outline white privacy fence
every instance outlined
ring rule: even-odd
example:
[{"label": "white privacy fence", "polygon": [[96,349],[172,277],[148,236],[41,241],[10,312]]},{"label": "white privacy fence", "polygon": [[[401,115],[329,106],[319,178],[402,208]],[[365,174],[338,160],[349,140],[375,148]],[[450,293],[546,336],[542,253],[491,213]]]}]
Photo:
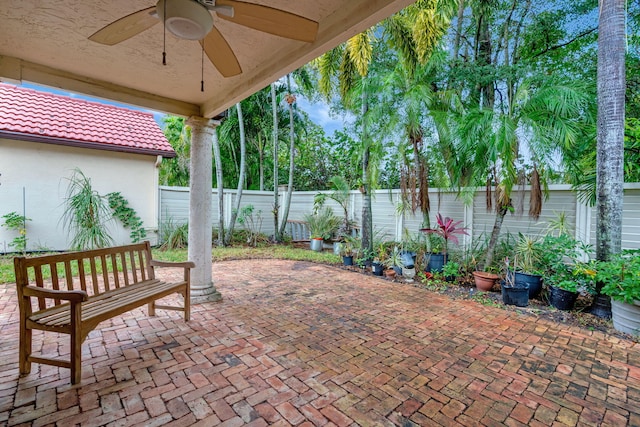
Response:
[{"label": "white privacy fence", "polygon": [[[587,243],[595,244],[596,210],[580,202],[568,185],[551,185],[549,199],[544,202],[541,216],[536,222],[528,217],[529,202],[529,188],[525,187],[522,197],[514,196],[514,209],[523,214],[506,214],[502,230],[503,235],[522,233],[535,235],[543,233],[550,221],[556,218],[558,214],[564,213],[568,225],[575,233],[576,238]],[[470,236],[464,236],[467,244],[471,239],[491,233],[495,218],[495,211],[487,211],[485,204],[485,191],[483,187],[459,197],[453,192],[430,189],[431,211],[431,224],[435,223],[435,215],[439,212],[456,220],[462,220],[464,225],[468,227]],[[377,190],[373,200],[373,226],[385,239],[400,241],[405,233],[416,234],[421,227],[422,214],[403,213],[398,207],[400,200],[400,190]],[[640,183],[625,184],[622,247],[630,249],[640,248]],[[188,222],[189,198],[189,189],[184,187],[159,187],[160,216],[159,225],[171,220],[175,225]],[[253,205],[255,215],[261,215],[263,220],[261,232],[271,236],[274,232],[273,210],[274,198],[272,191],[244,191],[242,195],[241,206]],[[295,191],[292,195],[289,220],[302,220],[305,214],[312,211],[315,192]],[[349,200],[349,216],[356,224],[361,225],[362,197],[360,192],[352,191]],[[236,190],[224,190],[224,216],[227,227],[236,199]],[[217,226],[219,218],[217,190],[213,190],[212,214],[212,226]],[[329,198],[326,204],[331,207],[337,216],[343,216],[341,207]],[[286,202],[286,191],[279,191],[280,219]]]}]

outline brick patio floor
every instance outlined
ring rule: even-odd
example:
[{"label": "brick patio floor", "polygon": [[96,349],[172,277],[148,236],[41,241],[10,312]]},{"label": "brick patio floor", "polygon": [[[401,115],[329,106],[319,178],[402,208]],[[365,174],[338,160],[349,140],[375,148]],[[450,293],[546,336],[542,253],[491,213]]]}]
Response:
[{"label": "brick patio floor", "polygon": [[[0,425],[119,426],[198,425],[202,426],[279,425],[323,426],[418,425],[477,425],[640,426],[640,344],[575,327],[566,329],[545,320],[468,301],[456,300],[422,289],[332,267],[292,261],[254,260],[215,263],[213,277],[225,301],[194,306],[191,321],[186,324],[178,312],[160,312],[151,319],[142,308],[104,323],[88,337],[83,347],[84,361],[82,385],[71,387],[68,370],[34,364],[31,375],[18,379],[17,356],[17,312],[14,285],[0,285]],[[44,339],[34,332],[34,348],[49,354],[69,354],[67,339]]]}]

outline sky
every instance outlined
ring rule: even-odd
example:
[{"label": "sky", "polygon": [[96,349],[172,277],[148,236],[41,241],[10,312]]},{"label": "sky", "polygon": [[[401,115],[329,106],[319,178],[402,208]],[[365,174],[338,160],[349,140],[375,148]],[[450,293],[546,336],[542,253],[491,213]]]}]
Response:
[{"label": "sky", "polygon": [[327,136],[331,136],[336,130],[341,130],[345,127],[343,118],[331,114],[329,105],[325,101],[315,102],[310,101],[301,96],[296,98],[299,109],[307,113],[313,122],[324,128]]}]

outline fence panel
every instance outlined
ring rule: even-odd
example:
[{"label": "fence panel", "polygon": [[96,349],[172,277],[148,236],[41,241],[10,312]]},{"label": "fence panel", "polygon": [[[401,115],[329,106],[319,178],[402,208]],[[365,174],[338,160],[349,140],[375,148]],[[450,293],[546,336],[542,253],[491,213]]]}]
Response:
[{"label": "fence panel", "polygon": [[[570,229],[575,231],[577,237],[588,236],[591,244],[595,244],[595,209],[583,206],[567,185],[550,185],[550,197],[544,203],[539,220],[535,221],[528,217],[529,201],[529,189],[525,188],[524,198],[521,202],[518,195],[514,195],[514,206],[521,211],[521,215],[508,213],[504,220],[501,235],[523,233],[533,235],[542,235],[552,220],[556,219],[559,213],[564,213],[567,225]],[[435,226],[435,216],[438,212],[464,222],[471,230],[473,238],[488,238],[495,222],[495,212],[486,210],[484,188],[478,188],[473,197],[473,203],[467,207],[455,193],[434,189],[430,190],[431,206],[430,225]],[[399,240],[405,232],[416,234],[422,225],[422,215],[407,213],[402,217],[396,208],[400,195],[399,190],[378,190],[373,199],[373,227],[388,240]],[[625,189],[622,248],[640,248],[640,184],[625,184]],[[178,224],[187,222],[189,214],[189,189],[182,187],[160,187],[160,224],[169,219]],[[271,236],[274,232],[273,215],[273,193],[265,191],[244,191],[241,206],[253,205],[256,213],[260,210],[263,221],[261,232]],[[302,220],[305,214],[312,212],[315,192],[293,192],[289,216],[290,220]],[[358,191],[351,191],[349,203],[349,217],[360,227],[362,210],[362,194]],[[228,221],[235,197],[235,190],[225,190],[225,217]],[[326,204],[331,207],[336,215],[343,217],[342,209],[335,201],[328,199]],[[218,217],[216,190],[213,194],[213,226],[217,225]],[[286,195],[280,192],[281,214]]]}]

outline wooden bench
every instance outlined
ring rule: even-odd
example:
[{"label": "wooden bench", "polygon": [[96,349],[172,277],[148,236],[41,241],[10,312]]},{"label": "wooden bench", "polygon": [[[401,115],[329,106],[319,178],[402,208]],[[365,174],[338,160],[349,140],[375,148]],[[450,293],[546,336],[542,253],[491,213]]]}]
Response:
[{"label": "wooden bench", "polygon": [[[42,256],[30,258],[16,257],[14,261],[20,316],[19,370],[22,375],[30,372],[32,362],[71,369],[71,383],[77,385],[81,380],[81,346],[90,331],[103,321],[148,303],[148,314],[154,316],[156,308],[183,311],[185,320],[190,319],[190,268],[195,267],[192,262],[173,263],[153,260],[149,242],[124,246]],[[32,333],[33,329],[48,332],[56,332],[70,335],[70,360],[32,355]],[[175,282],[167,282],[156,279],[154,267],[178,267],[184,269],[183,279]],[[182,308],[155,304],[156,300],[175,293],[182,294],[184,302]]]}]

